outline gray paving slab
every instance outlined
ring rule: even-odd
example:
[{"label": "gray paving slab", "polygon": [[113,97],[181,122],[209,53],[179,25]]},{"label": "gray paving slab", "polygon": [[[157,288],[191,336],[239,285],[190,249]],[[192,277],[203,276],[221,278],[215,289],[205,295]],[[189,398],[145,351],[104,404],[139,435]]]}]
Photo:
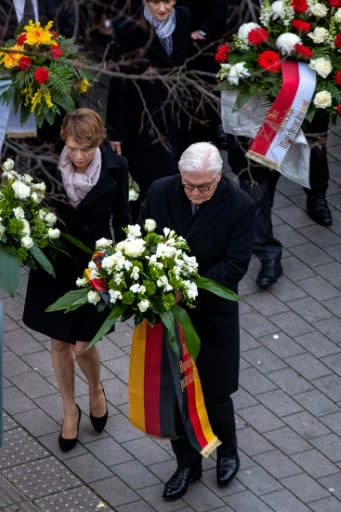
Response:
[{"label": "gray paving slab", "polygon": [[329,228],[318,226],[305,214],[305,194],[299,186],[281,177],[274,203],[275,234],[284,244],[283,265],[284,275],[269,291],[258,290],[255,280],[260,265],[255,257],[240,287],[241,363],[240,388],[235,397],[241,469],[235,480],[225,489],[217,488],[215,480],[215,455],[204,461],[203,479],[191,487],[185,498],[173,503],[166,503],[161,498],[163,486],[176,465],[168,441],[147,437],[128,421],[128,369],[132,322],[123,323],[99,345],[103,370],[102,377],[109,405],[109,420],[104,432],[98,436],[92,431],[89,420],[87,385],[81,373],[77,373],[76,384],[77,400],[83,411],[78,446],[68,454],[61,453],[56,442],[63,413],[50,360],[48,338],[23,327],[21,319],[27,274],[24,269],[18,295],[13,300],[1,290],[0,297],[5,310],[4,371],[4,419],[3,446],[0,450],[0,510],[7,512],[95,512],[99,511],[136,512],[341,512],[341,198],[341,125],[332,130],[329,144],[331,180],[328,195],[335,223]]}]

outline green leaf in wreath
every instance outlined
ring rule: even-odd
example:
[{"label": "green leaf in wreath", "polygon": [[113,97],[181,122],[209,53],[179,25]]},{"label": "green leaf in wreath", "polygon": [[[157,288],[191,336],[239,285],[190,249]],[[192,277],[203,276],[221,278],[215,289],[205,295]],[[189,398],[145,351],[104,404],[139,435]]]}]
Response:
[{"label": "green leaf in wreath", "polygon": [[13,298],[19,285],[19,281],[21,265],[21,261],[17,256],[15,250],[0,245],[0,287],[7,291]]},{"label": "green leaf in wreath", "polygon": [[91,348],[109,332],[111,328],[121,316],[124,312],[128,305],[120,304],[114,305],[106,319],[101,326],[91,341],[87,346],[87,351]]},{"label": "green leaf in wreath", "polygon": [[239,299],[238,294],[224,286],[211,279],[204,277],[200,276],[195,281],[198,287],[199,288],[204,289],[222,298],[233,301],[238,301]]},{"label": "green leaf in wreath", "polygon": [[61,236],[78,248],[85,252],[86,253],[92,255],[94,251],[88,247],[82,242],[68,233],[63,232],[62,231]]},{"label": "green leaf in wreath", "polygon": [[179,352],[179,348],[176,340],[175,325],[175,318],[172,312],[173,311],[165,311],[160,313],[160,316],[162,323],[166,329],[168,337],[168,340],[173,350],[178,357],[179,357],[180,353]]},{"label": "green leaf in wreath", "polygon": [[196,331],[186,310],[178,305],[174,305],[171,310],[175,318],[181,325],[183,332],[187,349],[189,353],[195,361],[199,353],[200,349],[200,339]]},{"label": "green leaf in wreath", "polygon": [[73,311],[77,309],[83,305],[88,303],[87,295],[90,287],[85,287],[87,288],[83,288],[76,290],[72,290],[68,292],[58,299],[46,309],[47,312],[60,311],[65,310],[65,312]]},{"label": "green leaf in wreath", "polygon": [[43,252],[38,246],[34,244],[29,250],[29,251],[33,257],[46,272],[50,275],[55,278],[55,272],[53,266]]}]

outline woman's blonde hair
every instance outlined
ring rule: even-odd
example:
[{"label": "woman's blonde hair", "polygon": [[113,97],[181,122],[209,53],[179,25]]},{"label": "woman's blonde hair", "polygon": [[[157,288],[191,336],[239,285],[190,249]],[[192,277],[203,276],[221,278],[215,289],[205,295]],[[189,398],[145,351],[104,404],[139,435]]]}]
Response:
[{"label": "woman's blonde hair", "polygon": [[102,143],[106,136],[105,126],[101,117],[96,111],[88,108],[79,108],[66,114],[63,120],[60,135],[64,142],[71,137],[80,144],[90,148],[99,146]]}]

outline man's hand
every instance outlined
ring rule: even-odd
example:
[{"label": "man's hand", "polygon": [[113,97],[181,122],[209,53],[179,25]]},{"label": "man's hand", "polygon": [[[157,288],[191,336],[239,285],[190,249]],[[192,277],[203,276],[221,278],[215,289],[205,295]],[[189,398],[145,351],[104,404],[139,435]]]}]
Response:
[{"label": "man's hand", "polygon": [[121,141],[110,141],[110,144],[114,152],[115,151],[118,155],[122,155]]}]

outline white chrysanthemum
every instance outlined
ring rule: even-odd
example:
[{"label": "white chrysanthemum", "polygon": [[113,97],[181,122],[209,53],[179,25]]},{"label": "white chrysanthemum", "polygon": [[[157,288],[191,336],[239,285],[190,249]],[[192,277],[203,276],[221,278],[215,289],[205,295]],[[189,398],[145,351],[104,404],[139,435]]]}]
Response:
[{"label": "white chrysanthemum", "polygon": [[312,39],[314,43],[319,44],[324,42],[328,39],[329,33],[329,31],[323,27],[315,27],[314,31],[308,33],[308,37]]},{"label": "white chrysanthemum", "polygon": [[45,221],[49,226],[53,226],[56,223],[57,219],[56,215],[52,212],[48,212],[45,216]]},{"label": "white chrysanthemum", "polygon": [[149,308],[150,304],[149,300],[145,299],[142,299],[137,305],[138,308],[140,312],[145,312]]},{"label": "white chrysanthemum", "polygon": [[33,245],[33,239],[29,236],[23,236],[21,239],[21,246],[27,249],[30,249]]},{"label": "white chrysanthemum", "polygon": [[309,65],[310,68],[316,71],[317,74],[323,78],[325,78],[331,73],[332,69],[332,65],[330,60],[323,57],[312,59],[311,58]]},{"label": "white chrysanthemum", "polygon": [[251,76],[246,66],[246,64],[244,61],[232,65],[227,78],[229,83],[233,85],[238,85],[241,78],[247,78]]},{"label": "white chrysanthemum", "polygon": [[313,15],[317,17],[324,18],[327,14],[328,12],[328,8],[324,4],[317,2],[315,3],[314,3],[310,6],[310,10]]},{"label": "white chrysanthemum", "polygon": [[332,97],[330,92],[325,90],[324,90],[315,94],[313,101],[314,105],[318,108],[322,108],[322,109],[330,107],[332,104]]},{"label": "white chrysanthemum", "polygon": [[144,227],[145,231],[150,232],[154,231],[156,227],[156,223],[154,219],[146,219],[144,225]]},{"label": "white chrysanthemum", "polygon": [[87,295],[87,299],[90,304],[92,304],[96,305],[101,300],[100,296],[98,292],[93,290],[90,290]]},{"label": "white chrysanthemum", "polygon": [[128,225],[127,228],[127,239],[133,239],[141,237],[141,228],[139,225],[135,224],[136,225]]},{"label": "white chrysanthemum", "polygon": [[301,41],[300,37],[295,34],[289,32],[281,34],[277,39],[276,42],[276,46],[279,50],[282,55],[291,55],[293,52],[295,48],[296,44],[300,44],[302,42]]},{"label": "white chrysanthemum", "polygon": [[24,218],[22,219],[20,219],[22,223],[23,228],[22,226],[21,233],[24,235],[30,235],[31,231],[30,225],[28,221]]},{"label": "white chrysanthemum", "polygon": [[25,200],[29,197],[31,192],[29,187],[25,184],[22,182],[18,180],[17,180],[12,184],[12,188],[14,192],[15,197],[19,199]]},{"label": "white chrysanthemum", "polygon": [[156,257],[159,258],[166,257],[171,258],[175,256],[176,252],[175,248],[164,243],[159,243],[157,246],[156,253]]},{"label": "white chrysanthemum", "polygon": [[192,300],[194,300],[198,295],[198,289],[196,284],[190,281],[184,281],[185,292],[188,298]]},{"label": "white chrysanthemum", "polygon": [[7,158],[5,162],[2,165],[2,169],[7,172],[9,172],[14,169],[14,161],[12,159],[8,158]]},{"label": "white chrysanthemum", "polygon": [[130,286],[129,290],[136,294],[143,294],[147,291],[146,290],[145,286],[137,284],[135,284]]},{"label": "white chrysanthemum", "polygon": [[57,228],[49,228],[48,231],[48,237],[50,240],[57,239],[60,237],[60,230]]},{"label": "white chrysanthemum", "polygon": [[78,277],[76,280],[76,286],[80,288],[86,286],[88,283],[87,279],[84,277]]},{"label": "white chrysanthemum", "polygon": [[25,213],[23,209],[24,208],[18,207],[14,208],[13,209],[13,213],[16,219],[17,219],[21,220],[25,218]]},{"label": "white chrysanthemum", "polygon": [[249,44],[248,37],[250,31],[254,29],[261,28],[261,27],[258,23],[252,22],[248,22],[250,23],[245,23],[241,25],[238,31],[237,36],[245,43]]},{"label": "white chrysanthemum", "polygon": [[338,8],[336,11],[334,16],[335,22],[341,24],[341,8]]},{"label": "white chrysanthemum", "polygon": [[109,298],[110,303],[115,304],[117,301],[122,299],[122,295],[120,291],[109,289],[109,293],[110,299]]},{"label": "white chrysanthemum", "polygon": [[282,0],[278,0],[274,2],[270,5],[271,11],[271,16],[273,20],[279,19],[284,20],[286,17],[286,9],[285,2]]},{"label": "white chrysanthemum", "polygon": [[113,241],[103,237],[97,240],[95,245],[96,249],[100,249],[110,247],[113,243]]}]

